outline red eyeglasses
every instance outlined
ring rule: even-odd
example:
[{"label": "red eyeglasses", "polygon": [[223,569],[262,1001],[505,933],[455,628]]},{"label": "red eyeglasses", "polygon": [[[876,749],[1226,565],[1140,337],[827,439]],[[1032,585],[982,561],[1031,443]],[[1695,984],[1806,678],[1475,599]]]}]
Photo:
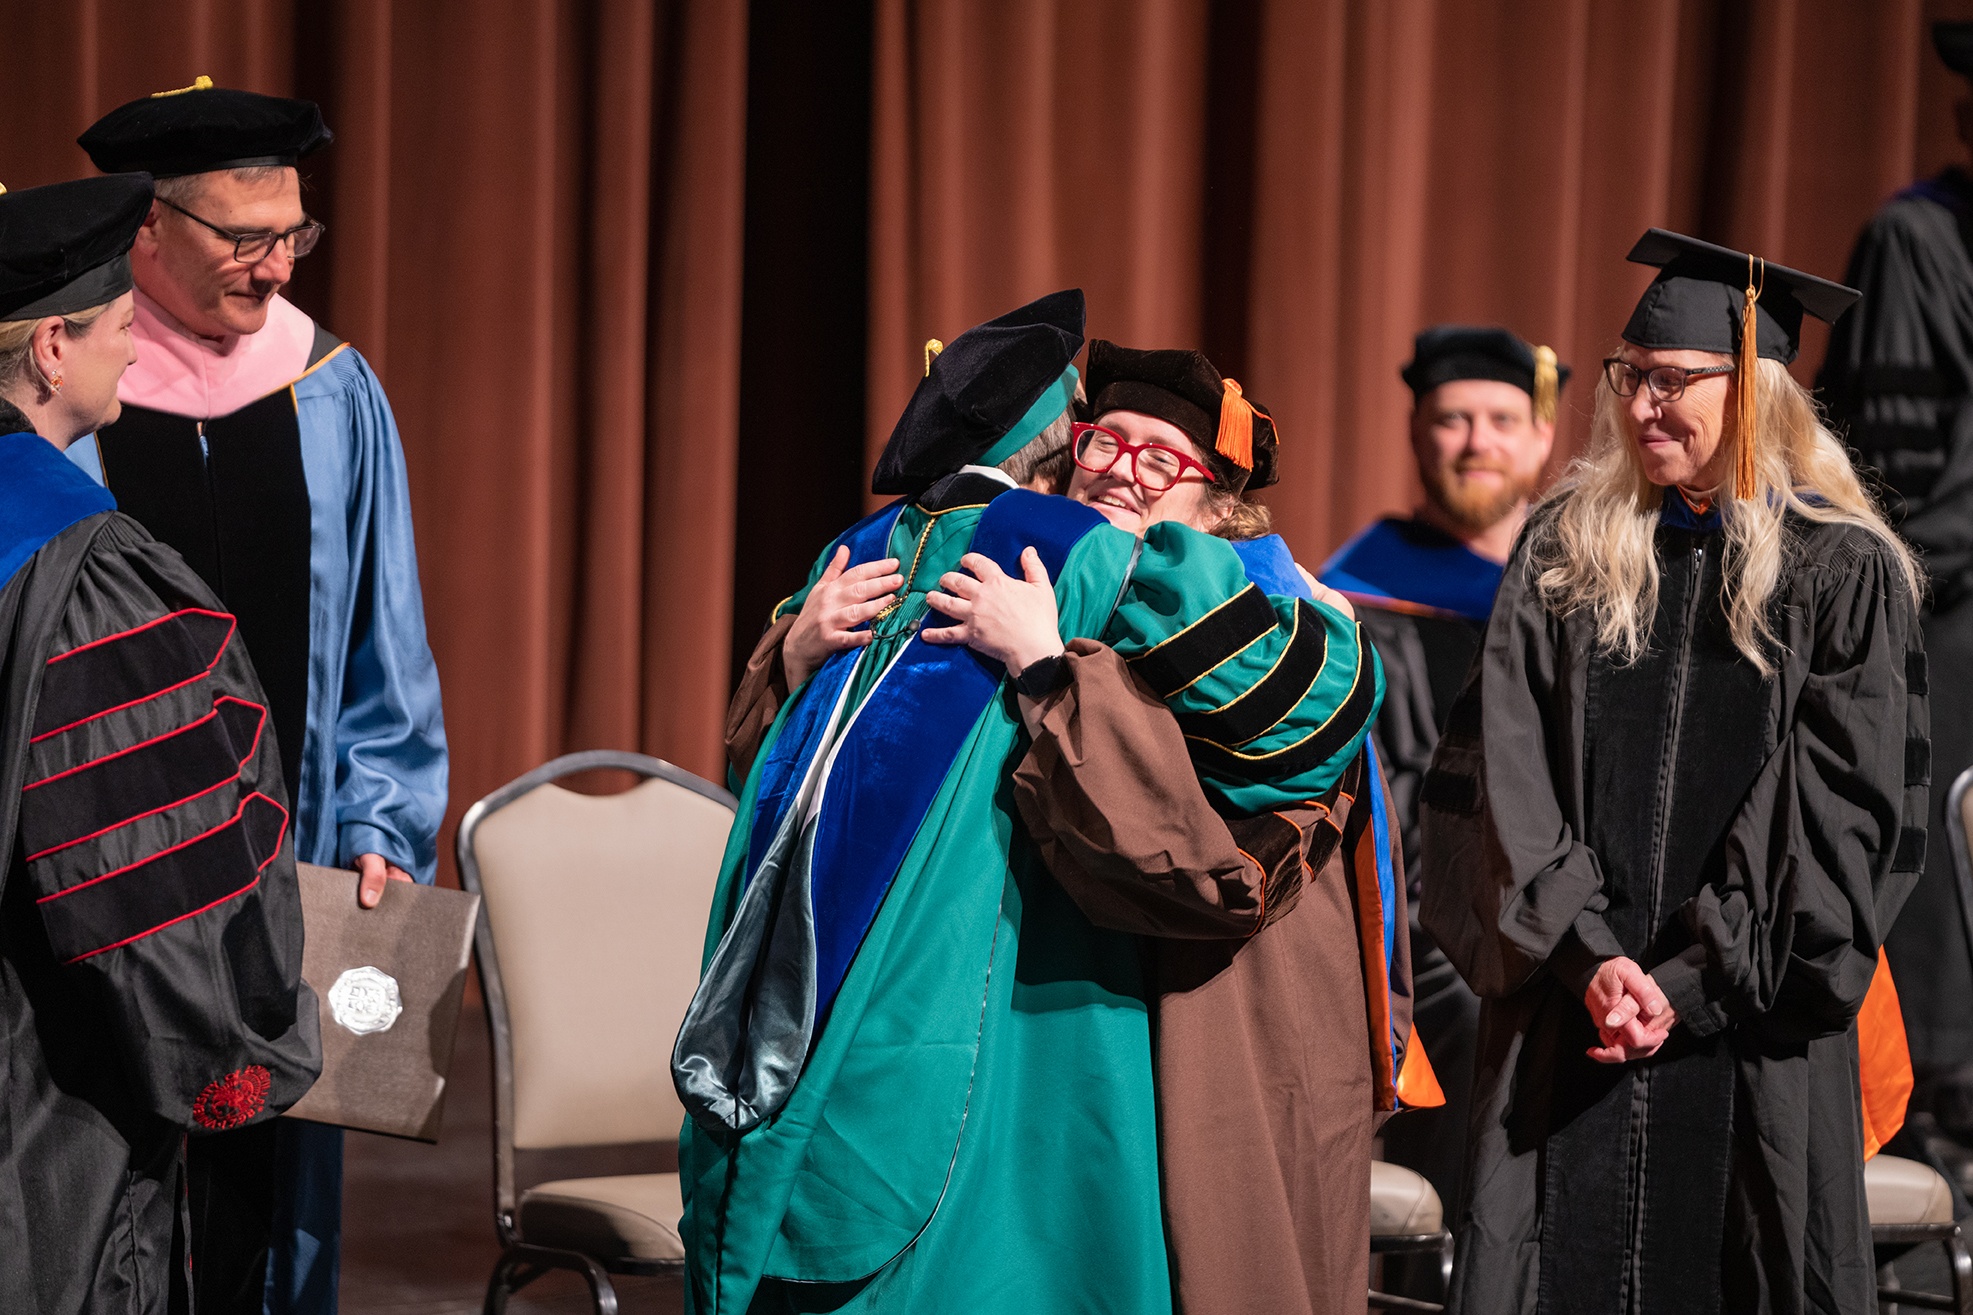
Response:
[{"label": "red eyeglasses", "polygon": [[1215,480],[1213,472],[1204,464],[1168,446],[1154,443],[1132,443],[1113,431],[1096,424],[1072,423],[1072,451],[1075,464],[1093,474],[1107,474],[1123,458],[1130,457],[1133,482],[1151,492],[1166,492],[1182,480],[1188,470],[1196,470],[1208,484]]}]

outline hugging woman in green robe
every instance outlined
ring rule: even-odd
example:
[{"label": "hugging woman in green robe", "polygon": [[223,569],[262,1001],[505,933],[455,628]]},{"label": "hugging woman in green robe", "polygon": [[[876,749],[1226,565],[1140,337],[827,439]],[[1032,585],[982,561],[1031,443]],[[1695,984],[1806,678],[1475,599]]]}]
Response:
[{"label": "hugging woman in green robe", "polygon": [[1425,925],[1482,1000],[1470,1146],[1451,1309],[1464,1312],[1874,1312],[1874,1266],[1865,1199],[1857,1021],[1887,931],[1923,866],[1929,753],[1917,566],[1879,514],[1806,391],[1788,373],[1804,313],[1832,321],[1857,298],[1851,289],[1655,228],[1630,253],[1657,268],[1598,387],[1589,451],[1533,515],[1511,559],[1480,651],[1421,790]]},{"label": "hugging woman in green robe", "polygon": [[[1379,691],[1378,671],[1347,617],[1263,586],[1233,545],[1173,522],[1128,534],[1077,503],[1011,487],[1067,442],[1081,324],[1080,294],[1059,294],[965,334],[932,363],[878,470],[877,488],[907,495],[832,544],[758,646],[728,727],[743,799],[708,934],[708,972],[674,1055],[674,1074],[693,1120],[682,1139],[689,1310],[1160,1311],[1173,1305],[1159,1156],[1162,1070],[1154,1076],[1154,986],[1138,939],[1085,914],[1050,873],[1023,817],[1014,774],[1030,750],[1021,705],[1078,684],[1078,659],[1062,655],[1063,638],[1096,640],[1127,658],[1168,646],[1153,670],[1203,663],[1158,712],[1207,715],[1247,688],[1268,713],[1236,739],[1212,787],[1246,817],[1330,797],[1353,767]],[[944,628],[930,595],[971,554],[1013,577],[1048,576],[1057,616],[1051,654],[993,657],[921,633]],[[1222,929],[1259,927],[1266,912],[1295,906],[1295,886],[1345,826],[1340,806],[1333,826],[1277,822],[1263,864],[1251,864],[1230,841],[1194,903],[1223,902]],[[1370,1014],[1356,940],[1345,933],[1348,997],[1357,1001],[1354,1064],[1376,1069]],[[1372,876],[1373,923],[1392,920]],[[1270,758],[1272,777],[1241,758]]]}]

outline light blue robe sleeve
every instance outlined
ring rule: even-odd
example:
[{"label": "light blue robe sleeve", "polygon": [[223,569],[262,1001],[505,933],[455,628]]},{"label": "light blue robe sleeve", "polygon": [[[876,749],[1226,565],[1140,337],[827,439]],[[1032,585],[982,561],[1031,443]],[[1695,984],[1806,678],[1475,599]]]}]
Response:
[{"label": "light blue robe sleeve", "polygon": [[[325,526],[322,506],[315,509],[315,605],[337,614],[313,617],[318,649],[323,636],[346,635],[339,662],[318,660],[313,675],[331,683],[340,670],[339,691],[311,689],[310,737],[333,741],[333,764],[316,760],[334,775],[324,823],[333,818],[334,863],[348,867],[360,853],[378,853],[428,885],[435,879],[438,842],[447,802],[448,760],[437,671],[427,640],[405,461],[393,416],[380,384],[356,350],[345,346],[296,387],[305,453],[342,452],[348,464],[321,482],[326,495],[342,484],[342,524]],[[323,427],[347,427],[343,434],[311,432]],[[310,470],[311,496],[317,491],[316,471]],[[327,849],[325,833],[314,848]]]}]

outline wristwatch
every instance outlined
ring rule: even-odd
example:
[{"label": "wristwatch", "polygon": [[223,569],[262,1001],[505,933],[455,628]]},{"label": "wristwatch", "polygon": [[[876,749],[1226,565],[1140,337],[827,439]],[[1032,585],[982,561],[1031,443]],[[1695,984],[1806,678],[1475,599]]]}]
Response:
[{"label": "wristwatch", "polygon": [[1014,679],[1014,686],[1019,693],[1032,699],[1041,699],[1065,685],[1069,674],[1065,653],[1058,653],[1035,661],[1022,669]]}]

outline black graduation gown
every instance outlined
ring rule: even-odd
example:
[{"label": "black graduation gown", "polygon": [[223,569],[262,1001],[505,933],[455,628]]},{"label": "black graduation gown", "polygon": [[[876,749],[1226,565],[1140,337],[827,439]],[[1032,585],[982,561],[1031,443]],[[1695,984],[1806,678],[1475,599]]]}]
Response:
[{"label": "black graduation gown", "polygon": [[[1818,382],[1835,423],[1868,471],[1876,473],[1894,524],[1923,555],[1933,594],[1922,625],[1934,669],[1942,673],[1973,671],[1973,265],[1965,238],[1973,222],[1973,179],[1955,169],[1909,188],[1884,206],[1860,235],[1845,280],[1865,292],[1860,304],[1837,324]],[[1965,1067],[1956,1084],[1973,1087],[1973,901],[1945,843],[1936,843],[1906,911],[1889,933],[1889,962],[1898,984],[1916,1072],[1923,1082]],[[1943,842],[1945,801],[1955,776],[1973,764],[1973,681],[1941,679],[1932,696],[1933,784],[1929,825]]]},{"label": "black graduation gown", "polygon": [[[1885,544],[1862,530],[1791,520],[1792,540],[1771,614],[1779,637],[1776,674],[1765,678],[1732,648],[1720,599],[1720,533],[1662,523],[1656,539],[1662,582],[1649,650],[1634,665],[1596,654],[1586,616],[1552,617],[1528,584],[1524,540],[1511,563],[1474,672],[1454,709],[1422,793],[1424,924],[1483,1000],[1466,1205],[1461,1215],[1453,1309],[1468,1312],[1871,1312],[1876,1302],[1865,1198],[1855,1018],[1873,974],[1882,931],[1895,917],[1924,859],[1926,684],[1914,603]],[[1584,1056],[1596,1036],[1581,995],[1597,961],[1627,953],[1652,971],[1681,1018],[1670,1042],[1653,1060],[1607,1067]]]},{"label": "black graduation gown", "polygon": [[[314,995],[300,980],[302,934],[285,790],[266,702],[231,619],[183,561],[119,512],[95,510],[48,537],[0,587],[0,837],[8,860],[0,896],[0,1311],[49,1314],[186,1310],[184,1138],[265,1120],[299,1099],[320,1071]],[[95,487],[41,439],[18,435],[0,458],[0,529],[22,522],[38,481],[62,496],[70,476]]]}]

